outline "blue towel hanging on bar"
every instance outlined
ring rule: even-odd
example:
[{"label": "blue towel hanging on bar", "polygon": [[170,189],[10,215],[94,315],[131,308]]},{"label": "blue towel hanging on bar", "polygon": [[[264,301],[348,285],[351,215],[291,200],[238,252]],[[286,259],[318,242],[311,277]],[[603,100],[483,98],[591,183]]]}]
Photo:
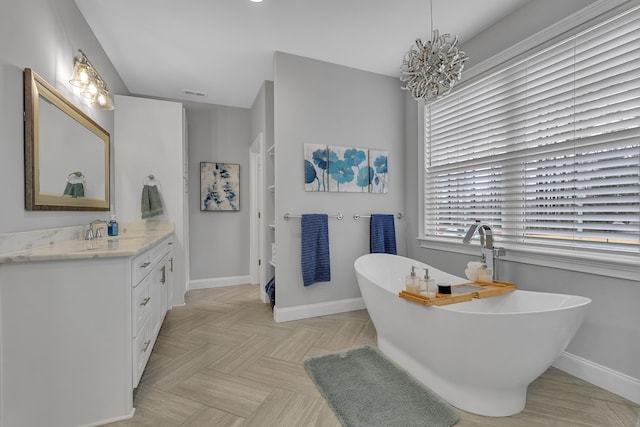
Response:
[{"label": "blue towel hanging on bar", "polygon": [[384,253],[397,255],[395,229],[394,216],[390,214],[372,214],[370,222],[370,253]]},{"label": "blue towel hanging on bar", "polygon": [[328,237],[328,214],[303,214],[301,218],[301,267],[304,286],[308,286],[317,282],[331,281],[329,244]]}]

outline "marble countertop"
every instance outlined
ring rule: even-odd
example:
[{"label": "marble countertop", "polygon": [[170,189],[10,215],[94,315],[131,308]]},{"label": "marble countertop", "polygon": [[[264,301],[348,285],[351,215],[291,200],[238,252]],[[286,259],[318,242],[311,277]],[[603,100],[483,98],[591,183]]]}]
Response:
[{"label": "marble countertop", "polygon": [[64,260],[134,256],[148,249],[174,233],[173,222],[138,222],[120,224],[120,232],[118,236],[105,236],[91,240],[73,239],[52,242],[48,244],[8,253],[0,254],[0,263],[58,260]]}]

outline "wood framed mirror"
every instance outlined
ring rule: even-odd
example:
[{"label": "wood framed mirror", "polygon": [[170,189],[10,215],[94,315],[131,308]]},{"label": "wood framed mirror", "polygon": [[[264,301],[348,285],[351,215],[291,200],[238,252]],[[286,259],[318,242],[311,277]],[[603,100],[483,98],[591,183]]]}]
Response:
[{"label": "wood framed mirror", "polygon": [[24,134],[25,174],[25,210],[81,210],[108,211],[110,207],[110,134],[31,69],[27,67],[24,71],[24,94],[25,130]]}]

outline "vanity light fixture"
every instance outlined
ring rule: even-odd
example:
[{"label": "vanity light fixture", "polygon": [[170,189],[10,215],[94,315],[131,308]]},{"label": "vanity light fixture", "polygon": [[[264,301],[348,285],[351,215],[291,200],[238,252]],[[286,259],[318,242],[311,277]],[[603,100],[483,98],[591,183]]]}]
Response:
[{"label": "vanity light fixture", "polygon": [[91,100],[91,105],[104,110],[113,110],[114,106],[105,82],[86,56],[82,50],[78,49],[79,55],[74,58],[73,74],[69,82],[73,86],[80,88],[80,95]]},{"label": "vanity light fixture", "polygon": [[432,33],[432,39],[423,43],[419,37],[413,46],[405,54],[400,70],[400,80],[406,84],[401,88],[410,91],[413,98],[417,100],[421,98],[428,102],[431,102],[451,91],[453,87],[461,78],[462,71],[465,62],[468,58],[465,53],[457,48],[458,37],[447,34],[440,34],[438,30],[433,30],[433,13],[432,0],[430,0],[430,29]]}]

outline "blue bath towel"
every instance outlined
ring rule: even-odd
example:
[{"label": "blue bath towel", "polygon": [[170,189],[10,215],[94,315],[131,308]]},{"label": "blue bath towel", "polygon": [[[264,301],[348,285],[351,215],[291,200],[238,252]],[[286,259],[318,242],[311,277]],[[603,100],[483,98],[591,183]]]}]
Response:
[{"label": "blue bath towel", "polygon": [[390,214],[372,214],[370,222],[370,253],[384,253],[397,255],[395,231],[394,216]]},{"label": "blue bath towel", "polygon": [[301,267],[304,286],[308,286],[317,282],[331,281],[330,264],[329,244],[328,237],[328,214],[303,214],[301,220]]}]

